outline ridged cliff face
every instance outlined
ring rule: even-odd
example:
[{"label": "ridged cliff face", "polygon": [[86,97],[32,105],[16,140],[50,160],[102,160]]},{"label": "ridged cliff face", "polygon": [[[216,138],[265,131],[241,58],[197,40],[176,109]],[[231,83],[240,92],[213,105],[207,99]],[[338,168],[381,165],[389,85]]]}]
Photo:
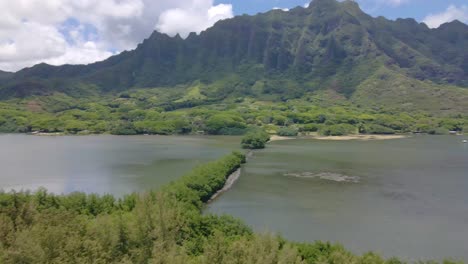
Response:
[{"label": "ridged cliff face", "polygon": [[[101,62],[88,65],[67,65],[58,67],[42,64],[26,69],[0,79],[0,98],[22,97],[32,95],[42,95],[58,91],[71,94],[82,85],[91,86],[99,92],[120,91],[134,87],[148,87],[171,86],[193,82],[199,80],[208,84],[233,75],[239,76],[243,87],[247,90],[258,81],[270,79],[288,80],[301,90],[307,91],[324,88],[331,88],[348,96],[352,95],[357,88],[382,68],[415,80],[428,80],[438,84],[449,84],[464,87],[468,85],[468,26],[458,21],[445,24],[437,29],[432,29],[411,19],[401,19],[391,21],[381,17],[373,18],[360,10],[354,1],[314,0],[308,8],[298,7],[287,12],[278,10],[252,16],[241,16],[219,22],[199,35],[192,34],[185,40],[178,36],[172,37],[155,32],[134,50],[125,52]],[[288,93],[277,87],[272,92]]]}]

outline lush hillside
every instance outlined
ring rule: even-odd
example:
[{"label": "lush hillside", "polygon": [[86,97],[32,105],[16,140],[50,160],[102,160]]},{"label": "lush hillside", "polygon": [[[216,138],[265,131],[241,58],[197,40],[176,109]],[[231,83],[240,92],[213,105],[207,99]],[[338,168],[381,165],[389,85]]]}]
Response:
[{"label": "lush hillside", "polygon": [[430,81],[423,81],[409,77],[399,72],[392,71],[383,66],[376,70],[374,74],[358,85],[351,98],[354,103],[364,106],[373,107],[385,106],[400,112],[406,112],[423,111],[433,113],[440,116],[446,116],[452,113],[467,113],[468,105],[468,97],[467,93],[468,89],[451,85],[443,85],[434,83]]},{"label": "lush hillside", "polygon": [[4,98],[51,93],[55,91],[70,93],[74,90],[120,91],[132,88],[171,86],[190,83],[199,80],[207,84],[237,75],[240,81],[237,86],[223,92],[251,93],[256,81],[266,81],[264,93],[284,94],[288,96],[299,96],[308,91],[331,88],[346,95],[351,95],[359,84],[369,78],[380,65],[414,79],[427,80],[440,84],[468,86],[468,26],[457,21],[443,25],[437,29],[432,29],[411,19],[387,20],[383,18],[373,18],[361,11],[354,1],[314,0],[308,8],[298,7],[287,12],[278,10],[252,16],[245,15],[222,21],[199,35],[192,34],[185,40],[178,36],[172,37],[155,32],[134,50],[122,53],[107,60],[89,65],[67,65],[58,67],[42,64],[18,72],[8,82],[4,82],[0,95]]}]

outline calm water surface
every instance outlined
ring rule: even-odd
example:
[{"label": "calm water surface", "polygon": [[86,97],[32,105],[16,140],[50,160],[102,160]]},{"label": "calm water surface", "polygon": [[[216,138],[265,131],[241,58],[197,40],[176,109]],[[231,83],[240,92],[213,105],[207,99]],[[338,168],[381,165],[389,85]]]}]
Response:
[{"label": "calm water surface", "polygon": [[356,253],[372,250],[387,256],[399,256],[409,259],[454,257],[468,261],[468,144],[462,144],[462,137],[436,136],[421,136],[400,140],[359,142],[355,141],[339,142],[307,140],[283,141],[271,143],[266,150],[258,151],[243,170],[242,176],[232,189],[208,207],[206,211],[221,214],[226,213],[243,219],[257,230],[279,232],[288,239],[299,241],[321,240],[339,242]]},{"label": "calm water surface", "polygon": [[120,196],[128,193],[156,188],[179,177],[197,165],[217,158],[239,148],[239,138],[231,137],[131,136],[71,136],[45,137],[21,135],[0,135],[0,189],[7,190],[34,190],[40,187],[44,187],[55,193],[69,193],[75,191],[81,191],[89,193],[109,193]]},{"label": "calm water surface", "polygon": [[[303,140],[272,142],[266,150],[258,151],[243,169],[242,176],[232,189],[207,207],[207,211],[220,214],[225,213],[239,217],[259,231],[279,232],[289,239],[300,241],[326,240],[341,243],[356,253],[373,250],[388,256],[392,255],[413,259],[417,257],[429,258],[454,257],[468,261],[468,144],[461,143],[462,137],[421,136],[400,140],[359,142],[355,141],[342,142]],[[198,164],[213,160],[239,147],[239,137],[175,137],[146,136],[125,137],[111,136],[59,137],[40,137],[20,135],[0,135],[0,189],[8,190],[35,189],[42,186],[56,193],[67,193],[75,191],[110,193],[117,195],[156,188],[182,175]]]}]

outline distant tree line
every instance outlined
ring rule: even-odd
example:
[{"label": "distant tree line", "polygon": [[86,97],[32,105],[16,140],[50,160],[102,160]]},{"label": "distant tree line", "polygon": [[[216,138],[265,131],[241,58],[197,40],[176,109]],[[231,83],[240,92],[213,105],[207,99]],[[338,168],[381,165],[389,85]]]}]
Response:
[{"label": "distant tree line", "polygon": [[200,133],[214,135],[241,135],[255,128],[260,128],[272,134],[277,134],[285,136],[293,136],[299,134],[316,133],[327,136],[335,136],[360,133],[365,134],[423,133],[432,134],[447,134],[451,131],[468,133],[468,117],[461,115],[439,117],[420,112],[408,113],[381,110],[380,111],[349,106],[320,107],[301,100],[267,105],[246,102],[221,105],[206,105],[193,108],[187,108],[174,111],[167,111],[162,108],[146,108],[135,103],[129,103],[125,97],[116,102],[108,103],[82,103],[72,108],[55,112],[37,111],[39,112],[27,111],[10,104],[0,104],[0,133],[24,133],[33,132],[79,134],[99,134],[103,133],[121,135],[154,134],[160,135],[189,134]]}]

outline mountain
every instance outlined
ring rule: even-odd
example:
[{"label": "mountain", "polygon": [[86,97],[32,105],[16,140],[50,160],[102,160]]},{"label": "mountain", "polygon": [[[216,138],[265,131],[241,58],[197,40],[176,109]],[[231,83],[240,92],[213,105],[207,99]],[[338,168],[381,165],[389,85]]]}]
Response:
[{"label": "mountain", "polygon": [[4,79],[10,77],[12,77],[10,76],[14,73],[2,71],[0,69],[0,79]]},{"label": "mountain", "polygon": [[[308,8],[298,7],[288,11],[276,10],[252,16],[245,15],[222,21],[198,35],[192,33],[185,40],[179,36],[171,37],[156,31],[134,50],[121,53],[106,60],[88,65],[73,65],[55,66],[41,64],[20,71],[0,81],[0,98],[26,97],[36,95],[47,95],[60,92],[73,96],[82,96],[87,94],[120,92],[132,88],[169,87],[196,82],[207,84],[218,83],[221,88],[215,91],[216,99],[232,95],[247,95],[255,97],[272,94],[281,99],[300,97],[309,92],[326,89],[333,90],[357,102],[370,103],[377,97],[377,102],[399,104],[398,100],[386,100],[385,96],[397,98],[406,92],[386,94],[394,88],[395,77],[405,85],[404,89],[417,98],[423,95],[445,105],[440,107],[457,106],[457,110],[467,110],[468,83],[468,26],[458,21],[445,24],[436,29],[432,29],[412,19],[389,20],[382,17],[374,18],[364,13],[354,1],[313,0]],[[457,98],[458,101],[438,101],[441,97]],[[442,89],[443,93],[433,92]]]}]

